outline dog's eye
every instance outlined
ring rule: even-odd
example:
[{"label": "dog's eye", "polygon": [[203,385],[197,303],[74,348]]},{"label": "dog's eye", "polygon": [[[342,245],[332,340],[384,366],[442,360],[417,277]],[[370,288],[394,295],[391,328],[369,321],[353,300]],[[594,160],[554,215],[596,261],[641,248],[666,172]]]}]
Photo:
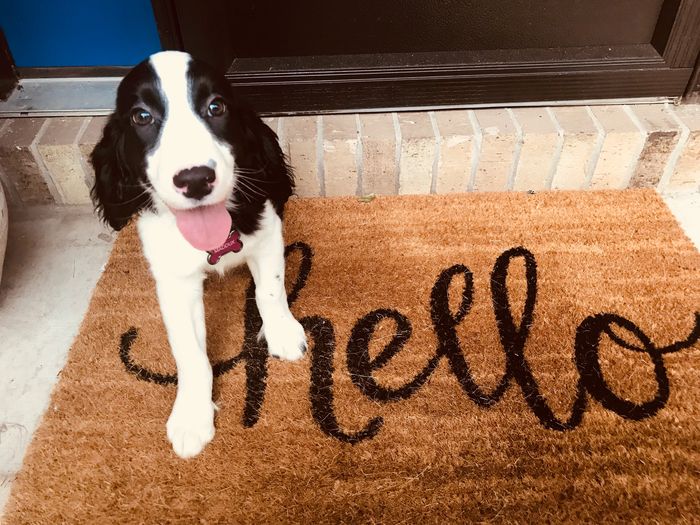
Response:
[{"label": "dog's eye", "polygon": [[154,118],[150,112],[141,108],[137,108],[132,111],[131,115],[131,119],[133,123],[139,126],[144,126],[152,124],[154,122]]},{"label": "dog's eye", "polygon": [[209,116],[213,117],[217,117],[223,115],[226,111],[226,105],[222,99],[216,98],[209,103],[207,111]]}]

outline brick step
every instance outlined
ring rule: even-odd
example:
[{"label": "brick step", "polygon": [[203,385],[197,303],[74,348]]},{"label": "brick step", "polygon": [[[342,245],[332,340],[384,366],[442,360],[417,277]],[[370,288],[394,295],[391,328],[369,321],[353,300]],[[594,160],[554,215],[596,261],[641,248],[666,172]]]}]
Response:
[{"label": "brick step", "polygon": [[[349,115],[330,115],[266,118],[266,122],[276,131],[296,173],[298,196],[440,193],[471,191],[536,191],[564,189],[588,189],[653,187],[663,192],[697,191],[700,187],[700,105],[644,104],[640,105],[459,110]],[[89,203],[89,189],[95,177],[87,159],[100,135],[106,116],[0,119],[0,173],[11,207],[44,204],[76,205]]]}]

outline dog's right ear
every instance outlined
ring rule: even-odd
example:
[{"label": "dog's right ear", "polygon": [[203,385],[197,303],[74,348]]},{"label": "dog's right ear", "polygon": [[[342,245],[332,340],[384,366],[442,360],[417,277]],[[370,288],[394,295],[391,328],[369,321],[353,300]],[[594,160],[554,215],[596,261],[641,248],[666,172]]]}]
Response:
[{"label": "dog's right ear", "polygon": [[141,182],[138,172],[138,167],[129,165],[126,148],[126,141],[124,125],[113,113],[104,129],[102,138],[95,147],[90,157],[90,161],[94,169],[96,179],[90,193],[96,210],[102,220],[107,223],[115,230],[119,230],[126,226],[135,214],[150,203],[150,196],[145,186]]}]

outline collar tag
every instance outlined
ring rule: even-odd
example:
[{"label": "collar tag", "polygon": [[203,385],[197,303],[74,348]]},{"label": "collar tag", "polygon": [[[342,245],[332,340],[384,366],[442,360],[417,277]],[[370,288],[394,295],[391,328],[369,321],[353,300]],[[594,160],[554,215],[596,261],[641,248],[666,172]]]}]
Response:
[{"label": "collar tag", "polygon": [[237,253],[241,251],[243,247],[243,243],[240,239],[240,234],[236,229],[232,229],[226,241],[219,247],[213,250],[207,251],[208,255],[207,260],[210,265],[215,265],[220,260],[222,256],[230,252]]}]

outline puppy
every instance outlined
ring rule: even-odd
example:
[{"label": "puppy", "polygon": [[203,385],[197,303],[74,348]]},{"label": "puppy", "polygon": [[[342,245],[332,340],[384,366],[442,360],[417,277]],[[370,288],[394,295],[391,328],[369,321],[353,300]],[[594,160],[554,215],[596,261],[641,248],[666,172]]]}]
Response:
[{"label": "puppy", "polygon": [[135,218],[143,250],[155,280],[160,308],[178,373],[177,395],[165,430],[175,453],[182,458],[194,457],[214,438],[214,405],[212,401],[212,369],[207,355],[203,284],[207,272],[224,270],[246,262],[255,281],[257,306],[263,322],[260,337],[264,337],[270,354],[285,360],[299,360],[306,348],[305,330],[289,311],[284,284],[285,267],[282,228],[283,209],[294,188],[292,172],[286,163],[274,132],[238,100],[224,77],[184,52],[167,51],[155,54],[133,68],[119,85],[115,110],[91,156],[96,175],[91,194],[97,211],[103,220],[118,231]]}]

